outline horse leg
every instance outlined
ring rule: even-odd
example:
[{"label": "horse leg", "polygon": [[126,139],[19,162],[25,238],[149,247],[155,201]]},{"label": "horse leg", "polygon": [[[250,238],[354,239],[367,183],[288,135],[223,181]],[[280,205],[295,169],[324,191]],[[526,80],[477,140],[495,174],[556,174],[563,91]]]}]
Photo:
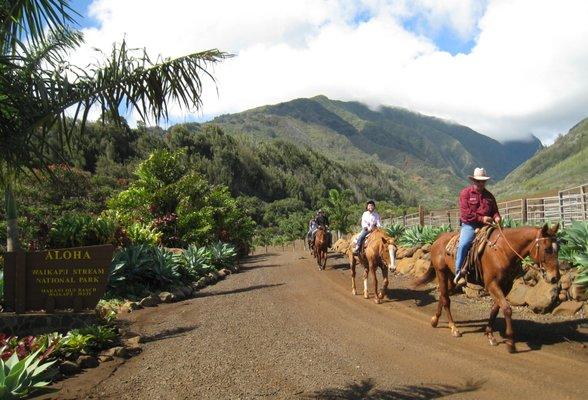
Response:
[{"label": "horse leg", "polygon": [[355,280],[356,270],[356,261],[354,256],[352,254],[351,256],[350,265],[351,273],[352,289],[352,293],[353,295],[357,295],[356,284]]},{"label": "horse leg", "polygon": [[451,330],[452,336],[457,337],[461,337],[462,335],[455,324],[451,312],[450,307],[451,301],[448,292],[448,285],[449,279],[447,275],[448,270],[449,269],[445,268],[437,273],[441,274],[440,275],[439,285],[440,295],[440,301],[447,315],[448,319],[448,325]]},{"label": "horse leg", "polygon": [[495,301],[492,307],[488,323],[485,329],[485,333],[488,339],[491,346],[497,346],[497,342],[493,335],[494,328],[493,330],[495,320],[498,313],[500,309],[500,305]]},{"label": "horse leg", "polygon": [[369,271],[373,273],[373,281],[375,298],[374,300],[376,304],[380,304],[381,302],[381,298],[378,291],[377,272],[377,265],[374,264],[370,262],[369,265]]},{"label": "horse leg", "polygon": [[368,282],[368,277],[369,271],[368,267],[365,267],[364,265],[363,281],[364,291],[363,295],[364,299],[369,299]]},{"label": "horse leg", "polygon": [[326,248],[324,251],[324,257],[322,267],[323,271],[326,267],[327,258],[328,254],[328,250]]},{"label": "horse leg", "polygon": [[383,277],[383,285],[382,289],[378,294],[379,299],[383,299],[387,292],[388,284],[389,284],[388,277],[388,270],[386,266],[382,265],[380,265]]},{"label": "horse leg", "polygon": [[496,281],[492,281],[488,286],[488,290],[492,295],[502,311],[505,318],[506,327],[505,334],[505,340],[509,353],[516,353],[516,348],[514,340],[514,335],[512,323],[512,309],[503,292],[497,284]]}]

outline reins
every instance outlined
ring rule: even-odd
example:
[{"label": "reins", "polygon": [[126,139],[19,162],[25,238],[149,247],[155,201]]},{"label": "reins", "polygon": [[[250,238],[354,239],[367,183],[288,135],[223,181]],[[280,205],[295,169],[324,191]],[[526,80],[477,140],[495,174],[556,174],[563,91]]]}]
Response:
[{"label": "reins", "polygon": [[[498,228],[499,231],[507,245],[518,257],[520,260],[524,262],[524,258],[513,248],[508,240],[504,234],[504,233],[500,224],[495,224]],[[529,264],[530,267],[535,270],[541,272],[544,270],[541,259],[538,261],[540,266],[538,269],[534,264]],[[540,240],[548,239],[544,237],[540,238],[535,238],[534,240],[536,244],[537,252],[537,259],[539,255],[538,242]]]}]

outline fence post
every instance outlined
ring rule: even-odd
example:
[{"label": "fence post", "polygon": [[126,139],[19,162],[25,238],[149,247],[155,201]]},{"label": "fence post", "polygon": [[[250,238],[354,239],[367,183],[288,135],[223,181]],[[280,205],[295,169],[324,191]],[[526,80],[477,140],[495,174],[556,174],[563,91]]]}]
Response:
[{"label": "fence post", "polygon": [[563,192],[559,191],[558,193],[559,201],[559,209],[560,219],[562,222],[562,227],[565,227],[564,210],[563,196]]},{"label": "fence post", "polygon": [[521,201],[521,211],[522,221],[523,225],[526,225],[528,220],[527,209],[528,211],[527,204],[527,200],[526,198],[522,198]]},{"label": "fence post", "polygon": [[582,185],[581,188],[581,200],[583,207],[583,218],[584,220],[588,219],[587,197],[586,189],[586,185]]},{"label": "fence post", "polygon": [[419,222],[420,226],[424,226],[424,213],[425,211],[421,204],[420,206],[419,204]]},{"label": "fence post", "polygon": [[407,216],[406,218],[407,213],[405,209],[403,212],[402,220],[403,218],[403,225],[406,226],[407,222]]},{"label": "fence post", "polygon": [[447,210],[447,213],[446,211],[448,221],[448,225],[451,231],[452,229],[451,218],[451,214],[449,210]]}]

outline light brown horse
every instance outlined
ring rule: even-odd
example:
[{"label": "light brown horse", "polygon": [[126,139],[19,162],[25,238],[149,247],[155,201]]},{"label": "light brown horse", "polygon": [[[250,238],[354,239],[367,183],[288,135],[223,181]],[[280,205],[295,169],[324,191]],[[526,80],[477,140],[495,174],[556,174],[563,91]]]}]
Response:
[{"label": "light brown horse", "polygon": [[[364,250],[357,256],[353,255],[352,249],[353,245],[350,246],[347,252],[350,264],[352,279],[352,294],[357,295],[355,280],[355,268],[358,261],[363,265],[364,269],[363,279],[364,287],[363,295],[365,299],[369,299],[368,284],[368,280],[369,272],[372,271],[375,299],[376,304],[379,304],[386,292],[388,285],[388,271],[393,272],[396,268],[395,256],[396,248],[394,238],[388,236],[384,230],[380,229],[376,229],[365,239],[364,246]],[[376,270],[379,266],[381,269],[383,280],[383,286],[381,291],[378,291],[378,286]],[[355,235],[351,242],[353,243],[358,235]]]},{"label": "light brown horse", "polygon": [[326,228],[320,225],[315,234],[314,243],[313,247],[315,256],[320,270],[324,269],[326,265],[328,248],[328,240],[327,235]]},{"label": "light brown horse", "polygon": [[[555,236],[560,224],[550,227],[546,224],[542,227],[528,227],[496,229],[492,232],[480,260],[484,286],[494,300],[485,333],[491,345],[495,346],[497,343],[493,335],[493,324],[498,313],[501,309],[506,321],[505,340],[508,351],[512,353],[516,352],[512,322],[512,310],[505,296],[511,289],[519,267],[518,261],[528,255],[537,264],[547,282],[556,283],[560,277],[558,258],[558,246]],[[455,262],[454,256],[446,253],[446,246],[449,241],[456,233],[443,233],[434,243],[431,248],[431,266],[425,274],[415,280],[415,287],[432,281],[436,273],[440,295],[436,313],[431,320],[431,326],[436,327],[444,307],[453,336],[458,337],[462,335],[453,321],[450,309],[450,301],[448,293],[448,287],[453,287],[454,266]]]}]

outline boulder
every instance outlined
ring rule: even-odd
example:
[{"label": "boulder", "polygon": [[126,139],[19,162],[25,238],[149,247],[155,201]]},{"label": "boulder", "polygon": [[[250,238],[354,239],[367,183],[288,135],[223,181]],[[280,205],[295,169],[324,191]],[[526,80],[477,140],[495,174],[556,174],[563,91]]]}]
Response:
[{"label": "boulder", "polygon": [[122,339],[122,343],[123,343],[125,347],[135,347],[139,346],[142,341],[143,341],[141,336],[140,335],[136,335],[126,338]]},{"label": "boulder", "polygon": [[128,351],[125,347],[119,346],[102,351],[99,355],[100,356],[106,356],[123,358],[127,358],[128,356]]},{"label": "boulder", "polygon": [[220,280],[224,279],[226,276],[227,275],[224,269],[222,269],[218,271],[218,276]]},{"label": "boulder", "polygon": [[488,294],[484,288],[484,287],[470,283],[467,283],[463,288],[463,290],[465,294],[468,298],[480,298],[488,295]]},{"label": "boulder", "polygon": [[180,301],[186,298],[185,297],[183,290],[181,288],[177,287],[172,290],[173,297],[174,296],[176,301]]},{"label": "boulder", "polygon": [[397,271],[402,274],[408,274],[413,270],[415,262],[412,258],[403,258],[397,262]]},{"label": "boulder", "polygon": [[431,248],[431,244],[425,244],[425,245],[421,247],[422,251],[426,253],[429,253]]},{"label": "boulder", "polygon": [[405,254],[404,257],[413,257],[414,253],[421,248],[417,246],[416,246],[408,249],[407,249]]},{"label": "boulder", "polygon": [[430,261],[431,259],[431,253],[426,253],[422,258],[422,259]]},{"label": "boulder", "polygon": [[80,355],[78,358],[76,363],[77,363],[80,368],[84,369],[97,367],[99,364],[99,362],[97,358],[93,356],[89,355]]},{"label": "boulder", "polygon": [[73,375],[79,373],[81,370],[80,366],[76,363],[72,361],[63,361],[59,366],[59,370],[62,374],[67,375]]},{"label": "boulder", "polygon": [[160,299],[157,295],[153,294],[151,295],[146,297],[142,299],[139,303],[142,307],[155,307],[162,302],[161,301]]},{"label": "boulder", "polygon": [[193,283],[193,288],[195,289],[199,289],[203,288],[207,285],[207,281],[205,277],[201,277],[197,282]]},{"label": "boulder", "polygon": [[580,301],[564,301],[552,311],[552,314],[557,315],[573,316],[577,312],[581,309],[584,303]]},{"label": "boulder", "polygon": [[550,284],[541,279],[540,279],[537,284],[528,291],[525,297],[525,301],[534,312],[539,313],[544,313],[550,310],[558,296],[559,292],[557,285]]},{"label": "boulder", "polygon": [[404,258],[406,254],[408,249],[404,247],[398,247],[396,253],[396,258],[399,259]]},{"label": "boulder", "polygon": [[513,286],[507,296],[507,300],[509,301],[511,305],[522,306],[526,304],[526,300],[525,300],[527,293],[531,287],[527,286],[522,279],[516,279],[513,284]]},{"label": "boulder", "polygon": [[560,281],[560,285],[562,290],[567,290],[571,287],[573,279],[572,275],[568,271],[568,273],[562,275]]},{"label": "boulder", "polygon": [[143,308],[142,307],[139,303],[130,301],[126,301],[119,309],[118,312],[121,313],[129,313],[135,310],[139,309]]},{"label": "boulder", "polygon": [[572,299],[578,301],[584,301],[588,299],[588,288],[585,286],[574,284],[572,284],[569,290],[569,294]]},{"label": "boulder", "polygon": [[172,293],[168,292],[163,292],[159,293],[159,299],[164,303],[170,303],[174,301],[175,300],[175,296]]},{"label": "boulder", "polygon": [[415,261],[422,258],[424,255],[425,254],[423,250],[419,248],[414,253],[412,257]]},{"label": "boulder", "polygon": [[113,356],[105,355],[100,355],[99,354],[98,359],[101,363],[104,362],[108,362],[114,360],[114,358]]},{"label": "boulder", "polygon": [[412,272],[415,276],[420,276],[424,274],[429,268],[431,264],[432,263],[428,260],[423,259],[419,259],[414,263],[414,268]]},{"label": "boulder", "polygon": [[567,295],[567,291],[563,290],[561,290],[558,295],[558,299],[561,303],[562,302],[566,301],[568,296]]},{"label": "boulder", "polygon": [[348,241],[344,239],[338,239],[332,247],[335,252],[344,253],[346,252],[349,246],[350,245]]}]

